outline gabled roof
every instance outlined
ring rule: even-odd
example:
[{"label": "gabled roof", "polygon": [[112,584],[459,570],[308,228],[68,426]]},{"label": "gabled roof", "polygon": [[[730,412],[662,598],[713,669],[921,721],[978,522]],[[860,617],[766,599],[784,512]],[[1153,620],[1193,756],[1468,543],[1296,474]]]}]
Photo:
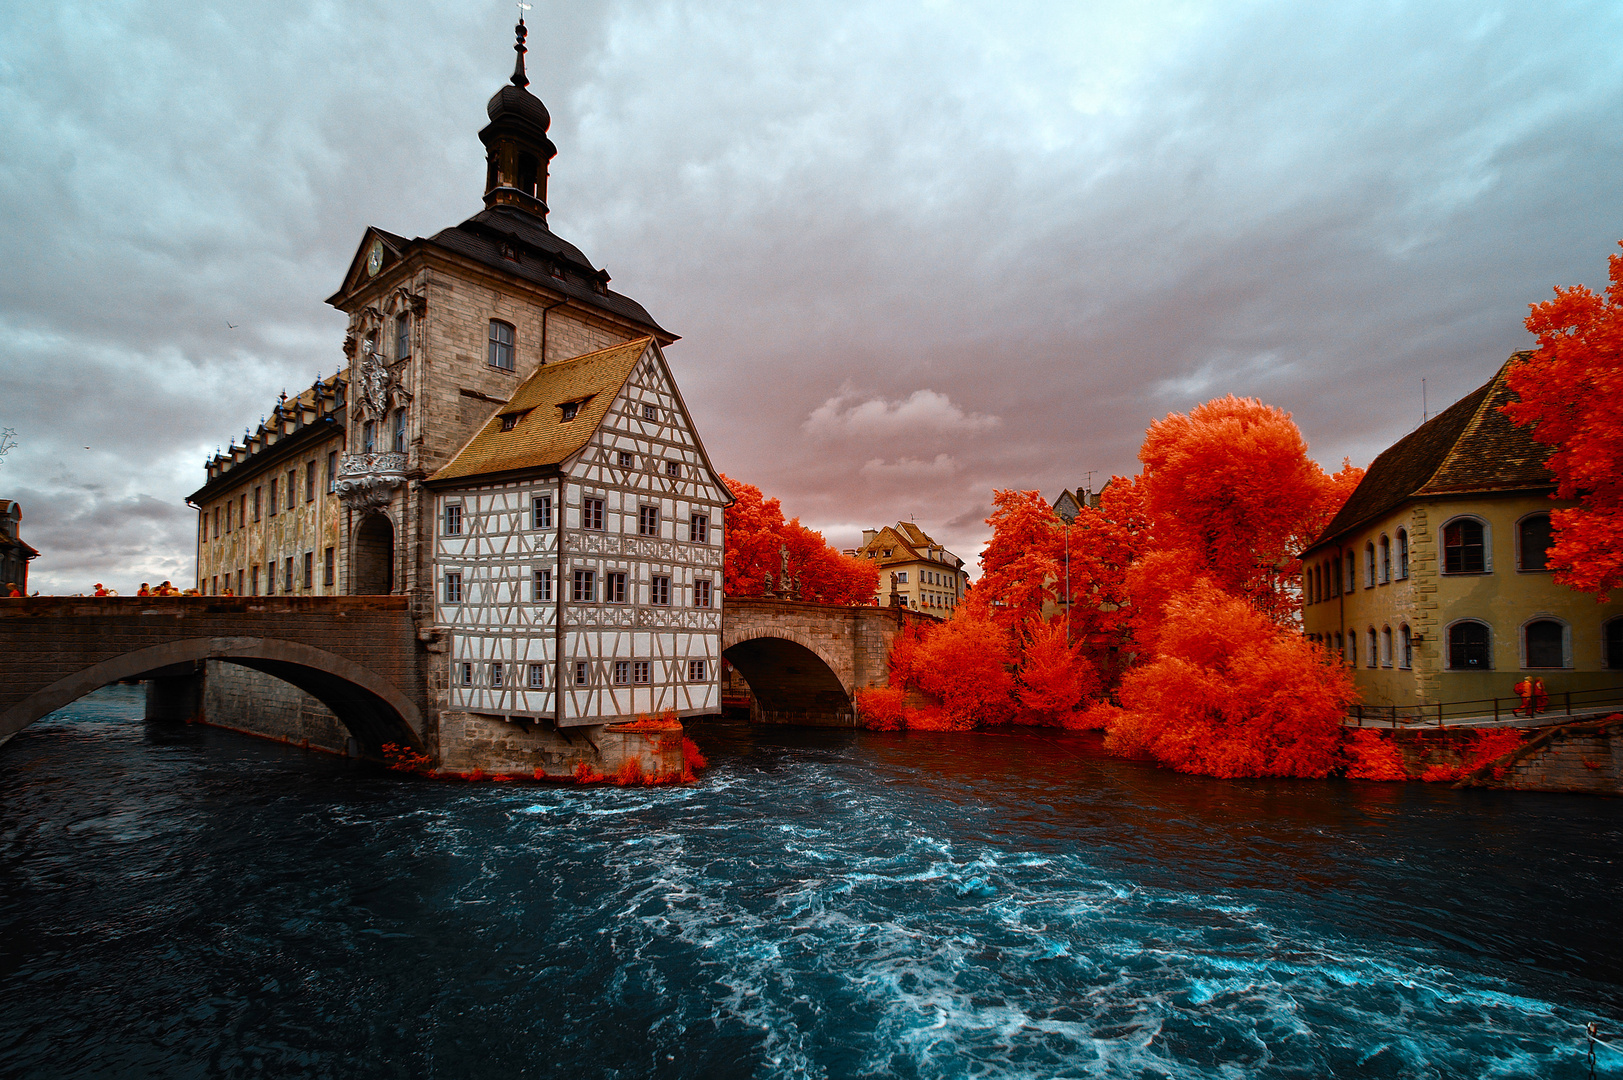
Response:
[{"label": "gabled roof", "polygon": [[[639,361],[655,344],[652,338],[644,337],[571,359],[538,367],[447,465],[434,474],[429,483],[480,475],[557,467],[586,445]],[[563,405],[576,403],[579,412],[571,420],[563,420]],[[502,431],[503,417],[521,413],[510,431]]]},{"label": "gabled roof", "polygon": [[1549,490],[1556,485],[1545,465],[1554,449],[1534,441],[1530,428],[1515,425],[1499,409],[1517,398],[1505,381],[1509,367],[1532,354],[1522,351],[1511,356],[1490,381],[1415,430],[1376,458],[1348,501],[1308,550],[1331,542],[1374,519],[1384,515],[1410,499],[1480,493]]}]

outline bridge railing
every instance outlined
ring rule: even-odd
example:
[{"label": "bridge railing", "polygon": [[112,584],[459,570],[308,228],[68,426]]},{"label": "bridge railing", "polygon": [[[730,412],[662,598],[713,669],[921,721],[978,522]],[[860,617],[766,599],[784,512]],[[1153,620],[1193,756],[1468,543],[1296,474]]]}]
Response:
[{"label": "bridge railing", "polygon": [[1446,727],[1451,721],[1457,725],[1465,721],[1498,722],[1549,716],[1588,714],[1610,708],[1623,712],[1623,686],[1551,693],[1542,709],[1536,706],[1531,717],[1519,696],[1496,697],[1445,702],[1398,705],[1353,705],[1347,719],[1359,726],[1425,726]]}]

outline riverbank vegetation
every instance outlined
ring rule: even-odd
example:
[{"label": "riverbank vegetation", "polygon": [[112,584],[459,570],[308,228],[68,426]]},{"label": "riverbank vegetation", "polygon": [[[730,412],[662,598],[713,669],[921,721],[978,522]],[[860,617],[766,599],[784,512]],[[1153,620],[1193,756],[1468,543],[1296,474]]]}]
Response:
[{"label": "riverbank vegetation", "polygon": [[746,597],[776,596],[826,604],[863,605],[874,603],[878,585],[878,569],[873,563],[845,555],[827,544],[822,534],[803,526],[797,517],[785,520],[778,498],[766,498],[757,486],[722,476],[735,501],[724,513],[725,577],[727,595]]}]

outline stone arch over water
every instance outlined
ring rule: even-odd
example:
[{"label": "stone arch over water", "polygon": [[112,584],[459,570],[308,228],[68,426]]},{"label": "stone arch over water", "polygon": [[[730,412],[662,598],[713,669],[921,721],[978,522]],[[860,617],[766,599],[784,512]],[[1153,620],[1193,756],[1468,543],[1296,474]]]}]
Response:
[{"label": "stone arch over water", "polygon": [[743,630],[736,636],[724,636],[723,655],[738,670],[753,692],[752,719],[759,721],[821,725],[849,726],[855,721],[849,674],[842,678],[839,665],[824,655],[815,642],[785,627],[766,631]]}]

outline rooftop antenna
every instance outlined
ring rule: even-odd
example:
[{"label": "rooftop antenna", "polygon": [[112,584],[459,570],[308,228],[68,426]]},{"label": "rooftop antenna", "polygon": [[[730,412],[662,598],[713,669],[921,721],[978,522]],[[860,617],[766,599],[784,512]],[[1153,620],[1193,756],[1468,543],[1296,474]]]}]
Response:
[{"label": "rooftop antenna", "polygon": [[1423,410],[1423,424],[1429,419],[1429,411],[1427,405],[1427,381],[1423,377],[1422,382]]}]

